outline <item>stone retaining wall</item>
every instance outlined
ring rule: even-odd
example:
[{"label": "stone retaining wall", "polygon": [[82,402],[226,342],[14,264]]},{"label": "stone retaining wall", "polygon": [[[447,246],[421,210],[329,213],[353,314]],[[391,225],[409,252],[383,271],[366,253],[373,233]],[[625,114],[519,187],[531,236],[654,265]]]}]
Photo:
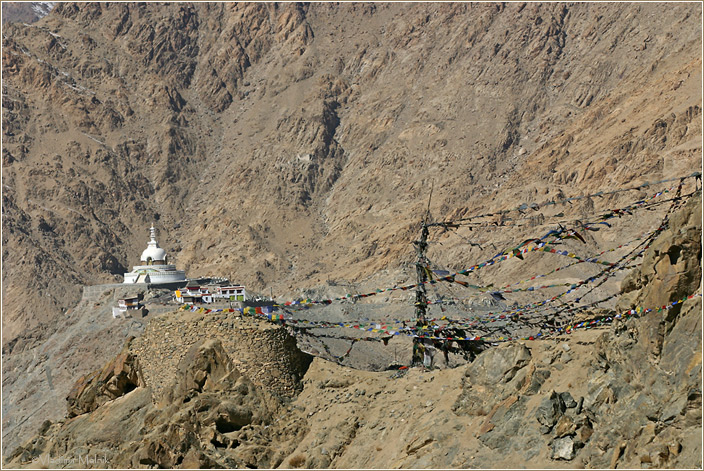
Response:
[{"label": "stone retaining wall", "polygon": [[139,358],[146,384],[152,388],[154,400],[158,400],[167,387],[171,386],[177,376],[179,363],[192,345],[206,339],[220,339],[225,350],[239,370],[255,383],[263,386],[272,394],[290,398],[300,390],[300,382],[312,358],[298,349],[294,338],[289,335],[285,328],[249,317],[243,317],[238,312],[202,314],[181,311],[153,319],[147,326],[143,335],[132,343],[131,351]]}]

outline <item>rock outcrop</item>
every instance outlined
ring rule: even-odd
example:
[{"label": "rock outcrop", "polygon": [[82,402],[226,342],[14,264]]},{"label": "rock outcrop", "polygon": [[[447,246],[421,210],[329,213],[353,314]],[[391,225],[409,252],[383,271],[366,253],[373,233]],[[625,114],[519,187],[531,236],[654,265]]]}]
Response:
[{"label": "rock outcrop", "polygon": [[231,458],[224,460],[219,450],[235,449],[239,447],[248,448],[246,427],[268,426],[281,405],[273,397],[240,373],[233,364],[218,340],[207,340],[193,346],[179,365],[179,376],[159,408],[152,411],[145,416],[145,427],[151,431],[139,442],[131,445],[128,453],[117,458],[130,467],[157,466],[161,468],[182,467],[239,467],[251,463]]},{"label": "rock outcrop", "polygon": [[132,339],[128,340],[121,353],[102,368],[91,375],[80,377],[67,397],[69,418],[92,411],[107,402],[122,396],[139,387],[144,387],[145,384],[137,358],[129,352],[129,345]]},{"label": "rock outcrop", "polygon": [[[9,458],[19,462],[57,462],[59,454],[69,461],[71,455],[101,456],[102,461],[81,464],[129,468],[155,467],[164,468],[182,467],[190,468],[266,466],[275,454],[271,449],[262,447],[251,437],[252,433],[271,425],[282,403],[261,387],[254,384],[237,370],[218,340],[204,340],[192,346],[179,365],[179,375],[158,407],[151,400],[151,392],[142,379],[134,358],[126,349],[90,380],[80,379],[69,398],[68,419],[59,423],[42,425],[39,437],[14,451]],[[288,435],[279,435],[278,439],[287,440]],[[121,422],[130,422],[125,428]]]},{"label": "rock outcrop", "polygon": [[[679,463],[694,463],[702,448],[695,438],[701,432],[701,296],[672,306],[672,302],[701,292],[701,195],[697,194],[669,219],[669,224],[644,254],[642,266],[624,282],[625,296],[621,303],[650,303],[654,310],[641,317],[620,321],[597,338],[589,354],[588,369],[584,377],[572,374],[571,390],[541,392],[542,382],[560,372],[549,366],[557,358],[564,360],[568,369],[575,366],[567,342],[543,363],[536,361],[525,346],[518,344],[507,345],[485,352],[466,369],[463,390],[454,406],[457,413],[486,417],[478,433],[483,444],[503,454],[522,453],[529,460],[540,453],[540,445],[548,443],[552,451],[552,459],[569,461],[578,458],[584,467],[677,467]],[[543,396],[536,406],[531,409],[531,395]],[[655,309],[665,305],[672,309]],[[572,397],[578,390],[584,394]]]},{"label": "rock outcrop", "polygon": [[[645,255],[641,269],[633,272],[622,283],[622,296],[619,302],[619,309],[630,309],[639,306],[651,306],[660,307],[681,299],[696,291],[701,283],[701,266],[702,250],[700,237],[702,225],[701,192],[688,200],[686,208],[673,214],[668,221],[669,226],[664,230]],[[678,309],[670,311],[670,317],[675,316]]]}]

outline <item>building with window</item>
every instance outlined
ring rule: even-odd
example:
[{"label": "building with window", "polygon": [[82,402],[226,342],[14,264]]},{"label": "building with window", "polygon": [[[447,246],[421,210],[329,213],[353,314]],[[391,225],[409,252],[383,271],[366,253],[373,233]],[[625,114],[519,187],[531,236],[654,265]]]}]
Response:
[{"label": "building with window", "polygon": [[112,308],[112,313],[114,318],[121,317],[132,317],[130,311],[139,311],[144,315],[143,306],[140,302],[143,300],[143,296],[142,292],[137,294],[124,296],[124,298],[118,299],[118,306]]},{"label": "building with window", "polygon": [[233,286],[217,286],[212,294],[213,300],[246,301],[247,299],[246,294],[245,287],[240,285],[235,285]]},{"label": "building with window", "polygon": [[197,286],[187,286],[175,291],[175,298],[178,303],[192,304],[213,303],[213,297],[208,288]]}]

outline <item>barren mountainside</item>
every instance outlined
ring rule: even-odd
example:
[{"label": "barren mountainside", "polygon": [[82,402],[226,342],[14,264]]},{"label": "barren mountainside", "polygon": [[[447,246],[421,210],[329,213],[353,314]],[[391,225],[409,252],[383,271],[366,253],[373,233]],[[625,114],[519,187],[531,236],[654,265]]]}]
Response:
[{"label": "barren mountainside", "polygon": [[468,366],[428,370],[420,367],[380,372],[362,371],[301,354],[284,327],[230,312],[174,312],[151,321],[141,338],[128,340],[120,353],[97,370],[78,379],[69,394],[66,419],[44,421],[28,439],[5,456],[12,467],[225,468],[521,468],[701,468],[701,192],[671,217],[668,228],[658,237],[624,288],[634,298],[645,298],[665,308],[614,321],[612,325],[578,330],[548,339],[507,342],[480,353]]},{"label": "barren mountainside", "polygon": [[[428,204],[434,222],[522,207],[523,209],[476,220],[475,229],[433,230],[427,255],[433,267],[459,272],[519,242],[546,234],[560,222],[570,227],[658,192],[677,182],[541,208],[533,205],[690,175],[702,169],[702,7],[700,3],[58,3],[44,19],[2,24],[2,277],[3,455],[30,437],[44,416],[53,421],[62,414],[71,384],[118,354],[128,335],[158,338],[160,324],[152,318],[110,323],[109,304],[116,302],[119,289],[88,289],[81,299],[82,286],[122,282],[148,241],[148,226],[157,227],[159,244],[188,276],[223,276],[280,301],[374,291],[415,281],[414,246]],[[296,445],[320,389],[342,406],[330,406],[330,416],[349,418],[349,399],[340,391],[359,381],[384,395],[385,385],[354,371],[329,370],[351,382],[337,387],[324,384],[328,368],[336,368],[317,358],[296,390],[299,403],[283,412],[280,402],[255,417],[281,413],[282,423],[267,433],[256,428],[261,447],[254,446],[229,462],[204,449],[187,456],[171,449],[155,454],[155,442],[127,443],[129,460],[116,465],[351,466],[363,455],[344,454],[358,427],[352,422],[334,425],[339,434],[316,436]],[[652,306],[691,294],[700,285],[687,277],[685,290],[677,284],[702,256],[693,253],[678,260],[690,238],[652,271],[621,272],[593,294],[618,292],[623,277],[624,296],[605,307]],[[138,338],[132,346],[171,371],[193,371],[203,351],[231,376],[212,386],[207,401],[217,402],[219,393],[245,390],[270,399],[237,360],[228,342],[197,347],[198,335],[183,336],[183,344],[194,349],[156,354]],[[637,333],[635,324],[610,333],[617,345],[580,348],[580,366],[605,374],[600,358],[611,354],[619,373],[637,376],[639,389],[662,372],[659,365],[642,375],[625,366],[647,348],[628,338],[663,344],[674,326],[672,318]],[[564,240],[562,247],[585,257],[627,245],[658,227],[667,206],[655,206],[612,220],[609,230],[583,231],[585,240]],[[670,408],[659,389],[649,403],[658,414],[686,403],[674,426],[702,428],[691,417],[702,397],[684,390],[699,372],[696,365],[673,365],[677,351],[649,353],[655,365],[662,356],[679,388]],[[512,260],[467,277],[465,281],[483,287],[502,286],[557,269],[556,259]],[[389,466],[467,466],[469,457],[423,459],[424,440],[383,458]],[[641,399],[623,384],[605,389],[600,379],[575,378],[594,405],[613,404],[623,386],[628,401]],[[509,401],[513,392],[487,379],[484,390],[468,390],[462,369],[436,378],[466,398],[494,391]],[[631,420],[627,413],[602,424],[599,449],[583,454],[585,466],[610,466],[614,440],[607,432],[616,420]],[[106,407],[150,412],[146,381],[159,375],[129,376],[137,395],[109,402]],[[413,293],[395,292],[372,299],[385,316],[412,317]],[[442,406],[473,417],[471,427],[490,426],[483,413],[509,410],[512,404],[487,403],[484,410],[463,410],[453,402]],[[557,344],[531,348],[533,360],[517,358],[532,376],[545,357],[558,357]],[[594,264],[581,264],[550,279],[568,286],[595,274]],[[640,465],[639,451],[616,444],[616,462]],[[433,379],[412,370],[414,380],[404,382],[392,400],[401,401],[406,389]],[[593,418],[565,412],[576,430],[596,429]],[[339,306],[336,319],[363,313],[366,302]],[[327,456],[312,454],[326,438],[339,447]],[[238,432],[226,432],[227,446],[252,441]],[[545,398],[539,394],[518,405],[524,413]],[[692,464],[672,450],[663,464]],[[499,454],[506,428],[489,435]],[[532,293],[518,293],[507,302],[535,302]],[[280,438],[288,444],[274,453],[264,442]],[[166,426],[170,414],[154,413],[153,423]],[[550,386],[561,392],[570,389],[555,375]],[[365,442],[366,460],[382,451]],[[479,456],[477,464],[492,467],[492,455]],[[195,406],[172,406],[188,418]],[[193,435],[223,444],[221,435]],[[679,329],[695,329],[691,315]],[[677,330],[668,345],[687,335]]]},{"label": "barren mountainside", "polygon": [[[433,185],[432,212],[436,219],[536,202],[689,173],[699,167],[701,147],[701,6],[693,4],[240,4],[62,3],[36,25],[12,24],[3,28],[3,296],[4,318],[3,344],[39,325],[37,336],[80,297],[80,285],[116,280],[138,260],[150,222],[156,223],[161,243],[190,276],[220,274],[256,289],[271,288],[282,297],[329,281],[391,283],[410,280],[411,243]],[[438,263],[459,265],[483,256],[460,238],[453,238],[434,256]]]}]

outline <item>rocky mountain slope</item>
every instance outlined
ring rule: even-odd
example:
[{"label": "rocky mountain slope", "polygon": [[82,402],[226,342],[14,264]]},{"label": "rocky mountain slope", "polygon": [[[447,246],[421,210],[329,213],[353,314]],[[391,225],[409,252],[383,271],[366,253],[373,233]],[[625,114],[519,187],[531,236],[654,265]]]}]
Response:
[{"label": "rocky mountain slope", "polygon": [[[120,281],[145,246],[149,223],[157,225],[160,243],[189,275],[224,275],[255,290],[272,289],[277,298],[337,296],[405,283],[415,277],[412,245],[432,187],[431,213],[438,221],[690,174],[701,167],[701,4],[405,4],[59,3],[49,15],[34,24],[13,23],[3,27],[3,420],[23,429],[15,440],[4,440],[5,454],[37,427],[27,416],[46,399],[61,400],[71,382],[110,360],[128,336],[142,333],[143,322],[112,324],[106,310],[115,293],[103,294],[94,314],[81,300],[81,286]],[[510,243],[546,233],[560,221],[574,222],[652,195],[660,185],[525,214],[516,211],[502,217],[509,227],[463,228],[431,236],[429,256],[435,266],[458,270],[491,257]],[[613,221],[613,230],[590,233],[585,243],[567,240],[564,247],[592,254],[623,244],[658,226],[663,209]],[[514,260],[469,279],[475,284],[501,286],[526,277],[526,265]],[[408,293],[394,293],[381,299],[397,317],[410,315]],[[569,284],[591,275],[593,267],[583,263],[555,280]],[[636,291],[653,278],[629,278],[627,301],[650,302]],[[554,259],[530,263],[531,276],[557,268]],[[44,412],[52,421],[63,414],[56,402]],[[50,379],[48,363],[69,375]],[[665,289],[679,290],[667,280]]]},{"label": "rocky mountain slope", "polygon": [[[428,371],[420,367],[384,372],[357,371],[317,358],[307,367],[296,396],[272,395],[265,382],[282,374],[276,370],[301,353],[286,346],[284,329],[260,321],[194,314],[178,323],[158,318],[149,325],[154,334],[166,339],[180,324],[202,340],[177,346],[177,374],[159,377],[143,373],[165,360],[161,346],[146,350],[129,342],[118,356],[90,377],[80,379],[68,399],[70,418],[54,423],[46,420],[35,437],[9,455],[11,466],[65,464],[89,457],[88,467],[127,467],[406,468],[698,468],[702,466],[701,337],[701,193],[670,219],[670,226],[648,250],[642,267],[624,289],[668,308],[617,321],[611,326],[584,330],[546,340],[505,343],[482,353],[470,364],[460,368]],[[242,374],[233,359],[243,357],[243,349],[229,357],[224,339],[267,357],[275,350],[278,368],[243,364],[250,372]],[[675,283],[686,300],[672,305],[674,292],[661,290],[662,283]],[[288,369],[296,379],[300,362],[293,361]],[[669,255],[679,250],[676,260]]]},{"label": "rocky mountain slope", "polygon": [[[701,6],[693,4],[401,4],[148,4],[59,3],[50,15],[33,25],[13,24],[3,28],[3,160],[4,314],[3,344],[33,328],[45,336],[80,295],[79,285],[113,281],[135,263],[151,221],[160,229],[160,241],[190,275],[220,274],[257,289],[272,287],[280,297],[332,282],[398,283],[412,278],[410,244],[433,186],[432,212],[436,219],[507,207],[689,173],[699,166],[701,147]],[[433,256],[439,265],[459,265],[490,254],[468,245],[462,238],[448,238]]]},{"label": "rocky mountain slope", "polygon": [[79,303],[67,312],[62,323],[45,339],[35,330],[6,344],[3,349],[3,394],[5,398],[2,411],[3,439],[4,453],[22,443],[27,435],[31,435],[44,420],[58,421],[66,415],[65,399],[78,378],[100,368],[111,358],[119,353],[126,339],[140,335],[150,317],[112,320],[111,308],[117,304],[117,299],[132,291],[133,287],[108,288],[104,287],[87,287]]}]

